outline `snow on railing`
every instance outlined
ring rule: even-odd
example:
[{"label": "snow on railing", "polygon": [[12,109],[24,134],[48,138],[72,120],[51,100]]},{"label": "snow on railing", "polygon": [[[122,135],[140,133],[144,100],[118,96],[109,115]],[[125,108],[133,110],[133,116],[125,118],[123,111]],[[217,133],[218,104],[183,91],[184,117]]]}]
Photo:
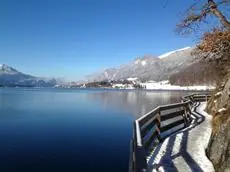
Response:
[{"label": "snow on railing", "polygon": [[192,106],[196,105],[197,102],[206,101],[211,97],[206,94],[192,94],[182,97],[182,102],[178,103],[161,106],[159,106],[138,119],[134,121],[133,130],[133,138],[130,145],[130,158],[129,171],[134,172],[145,171],[147,166],[146,163],[146,158],[150,151],[152,150],[167,137],[173,133],[182,129],[186,127],[190,124],[191,120]]}]

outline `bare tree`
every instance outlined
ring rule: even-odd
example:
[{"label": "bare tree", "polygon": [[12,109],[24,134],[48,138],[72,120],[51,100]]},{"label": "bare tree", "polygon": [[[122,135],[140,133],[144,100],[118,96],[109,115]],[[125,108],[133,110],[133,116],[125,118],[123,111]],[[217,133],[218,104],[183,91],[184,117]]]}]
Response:
[{"label": "bare tree", "polygon": [[223,29],[225,29],[230,30],[230,22],[221,10],[223,6],[227,6],[230,5],[230,0],[221,0],[217,2],[218,1],[210,0],[196,0],[195,3],[190,6],[186,12],[185,18],[177,25],[177,27],[176,31],[181,34],[185,34],[193,32],[199,29],[200,24],[204,23],[208,23],[208,19],[206,19],[210,16],[214,16],[219,20],[221,24]]},{"label": "bare tree", "polygon": [[[203,33],[201,37],[200,42],[197,47],[193,53],[197,60],[199,61],[200,59],[214,63],[219,76],[223,76],[229,71],[230,61],[230,22],[226,14],[229,10],[224,10],[226,6],[230,6],[230,0],[194,0],[196,3],[192,4],[186,12],[185,18],[177,25],[177,32],[181,34],[185,34],[198,31],[202,33],[202,29],[200,27],[202,23],[207,23],[209,30]],[[218,21],[221,25],[212,25],[212,21]],[[210,17],[213,16],[218,20],[216,20]]]}]

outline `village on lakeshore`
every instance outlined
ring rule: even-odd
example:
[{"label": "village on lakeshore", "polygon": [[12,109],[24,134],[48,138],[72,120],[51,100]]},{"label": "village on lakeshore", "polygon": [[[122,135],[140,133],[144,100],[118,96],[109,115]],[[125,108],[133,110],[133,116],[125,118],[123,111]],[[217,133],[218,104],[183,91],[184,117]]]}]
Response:
[{"label": "village on lakeshore", "polygon": [[158,81],[149,80],[151,81],[142,82],[137,78],[127,78],[127,79],[115,81],[107,81],[95,82],[80,84],[73,82],[66,84],[66,83],[62,85],[62,84],[55,85],[56,88],[100,88],[115,89],[119,89],[132,90],[136,89],[149,90],[173,90],[177,91],[181,90],[188,91],[204,91],[211,90],[215,89],[215,86],[211,85],[194,85],[188,86],[172,85],[169,80],[165,80],[157,82]]}]

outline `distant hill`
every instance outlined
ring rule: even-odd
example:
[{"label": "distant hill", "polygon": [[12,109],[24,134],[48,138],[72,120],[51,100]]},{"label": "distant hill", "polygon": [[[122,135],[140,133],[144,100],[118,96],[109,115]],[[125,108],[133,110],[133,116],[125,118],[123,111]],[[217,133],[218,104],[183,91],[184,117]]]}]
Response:
[{"label": "distant hill", "polygon": [[[133,61],[129,63],[116,68],[107,69],[102,72],[94,74],[88,76],[88,81],[91,82],[95,81],[112,80],[118,80],[136,77],[142,81],[155,80],[153,81],[170,80],[174,84],[186,85],[196,83],[196,84],[211,83],[215,82],[211,76],[207,77],[205,76],[210,74],[198,68],[204,68],[204,65],[194,60],[196,58],[192,54],[194,48],[190,47],[186,47],[184,48],[168,52],[157,57],[153,56],[146,56],[139,58],[137,58]],[[191,75],[191,73],[185,71],[195,72],[197,75]],[[207,79],[202,81],[201,77],[205,77]],[[207,65],[205,67],[206,71],[209,70]],[[203,73],[197,74],[196,70]],[[187,76],[186,81],[185,80],[185,75]],[[183,74],[183,79],[181,78]]]},{"label": "distant hill", "polygon": [[100,73],[94,74],[88,76],[89,81],[114,80],[125,79],[127,78],[134,77],[136,77],[142,81],[153,80],[158,81],[166,79],[168,79],[171,74],[179,72],[180,70],[191,63],[192,63],[192,57],[191,53],[193,49],[193,48],[186,47],[186,48],[173,51],[164,54],[158,57],[152,56],[146,56],[138,58],[137,58],[133,61],[129,63],[116,68],[113,68],[107,69]]},{"label": "distant hill", "polygon": [[13,68],[5,64],[1,64],[3,65],[0,65],[0,86],[6,86],[13,87],[17,86],[36,87],[50,87],[55,85],[57,81],[54,79],[49,79],[38,77],[33,76],[20,72]]}]

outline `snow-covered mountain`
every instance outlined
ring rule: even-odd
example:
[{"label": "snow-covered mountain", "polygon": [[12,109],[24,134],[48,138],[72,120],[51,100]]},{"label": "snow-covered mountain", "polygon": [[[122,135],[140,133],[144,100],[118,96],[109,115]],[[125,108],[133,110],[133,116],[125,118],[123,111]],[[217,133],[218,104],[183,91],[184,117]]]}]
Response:
[{"label": "snow-covered mountain", "polygon": [[25,86],[36,87],[34,86],[41,87],[53,86],[56,84],[56,80],[54,79],[49,79],[38,77],[33,76],[20,72],[13,68],[5,64],[1,64],[0,67],[0,86]]},{"label": "snow-covered mountain", "polygon": [[4,64],[0,64],[0,74],[14,74],[19,72],[15,69]]},{"label": "snow-covered mountain", "polygon": [[186,48],[179,49],[172,51],[166,53],[159,56],[157,57],[162,58],[163,58],[167,57],[172,54],[174,54],[178,52],[181,52],[188,49],[191,49],[191,47],[184,47]]},{"label": "snow-covered mountain", "polygon": [[170,75],[175,73],[179,71],[183,68],[192,64],[193,63],[193,59],[191,53],[194,49],[190,47],[186,47],[181,49],[180,49],[169,52],[159,56],[160,57],[150,56],[146,56],[139,58],[138,58],[131,62],[125,65],[119,66],[121,67],[107,69],[100,73],[95,74],[88,76],[89,82],[95,81],[110,80],[115,80],[131,78],[136,77],[143,81],[148,80],[153,80],[158,81],[166,79],[168,79]]}]

